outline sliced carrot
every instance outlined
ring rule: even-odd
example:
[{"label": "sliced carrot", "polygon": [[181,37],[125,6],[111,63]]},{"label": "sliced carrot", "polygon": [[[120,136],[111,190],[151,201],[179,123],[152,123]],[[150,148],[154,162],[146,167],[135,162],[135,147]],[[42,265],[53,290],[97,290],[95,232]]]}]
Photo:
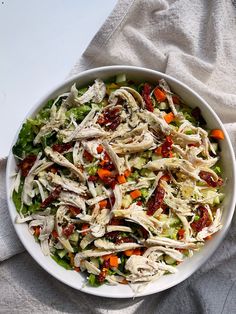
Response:
[{"label": "sliced carrot", "polygon": [[172,122],[173,120],[174,122],[175,117],[173,113],[171,112],[167,114],[164,116],[165,121],[168,123],[168,124]]},{"label": "sliced carrot", "polygon": [[40,227],[38,226],[36,227],[35,227],[34,231],[34,235],[37,237],[39,237],[40,233]]},{"label": "sliced carrot", "polygon": [[110,171],[106,169],[98,169],[97,174],[98,172],[98,176],[102,179],[106,177],[111,177],[112,174],[111,171]]},{"label": "sliced carrot", "polygon": [[128,257],[133,255],[134,250],[132,249],[128,249],[130,250],[125,250],[124,253],[127,257],[128,255]]},{"label": "sliced carrot", "polygon": [[130,191],[130,196],[133,198],[131,199],[135,199],[141,196],[141,191],[139,190],[135,190],[131,192]]},{"label": "sliced carrot", "polygon": [[110,262],[110,266],[113,267],[118,267],[118,257],[116,255],[112,255],[109,260]]},{"label": "sliced carrot", "polygon": [[166,93],[159,88],[157,88],[159,87],[155,88],[154,93],[154,95],[157,101],[161,102],[165,100],[166,98]]},{"label": "sliced carrot", "polygon": [[160,146],[155,149],[155,154],[157,154],[159,156],[163,155],[162,154],[162,147]]},{"label": "sliced carrot", "polygon": [[103,147],[100,143],[97,148],[97,153],[99,153],[99,154],[103,152]]},{"label": "sliced carrot", "polygon": [[213,129],[210,133],[210,137],[217,139],[223,140],[225,137],[223,131],[219,129]]},{"label": "sliced carrot", "polygon": [[173,152],[171,150],[169,153],[169,158],[173,158]]},{"label": "sliced carrot", "polygon": [[140,248],[137,248],[133,250],[133,255],[140,255],[138,256],[142,255],[141,250]]},{"label": "sliced carrot", "polygon": [[121,184],[126,183],[126,179],[124,175],[119,175],[118,174],[117,179],[120,185]]},{"label": "sliced carrot", "polygon": [[125,169],[124,175],[126,178],[130,176],[131,174],[131,170],[127,169],[126,171]]},{"label": "sliced carrot", "polygon": [[113,254],[109,254],[102,256],[102,259],[105,261],[109,260],[112,255],[113,257]]},{"label": "sliced carrot", "polygon": [[107,204],[107,200],[106,199],[101,201],[100,200],[99,205],[100,209],[106,208]]},{"label": "sliced carrot", "polygon": [[89,228],[89,224],[83,224],[81,230],[83,231],[82,234],[83,235],[85,236],[88,232],[87,228],[88,230]]}]

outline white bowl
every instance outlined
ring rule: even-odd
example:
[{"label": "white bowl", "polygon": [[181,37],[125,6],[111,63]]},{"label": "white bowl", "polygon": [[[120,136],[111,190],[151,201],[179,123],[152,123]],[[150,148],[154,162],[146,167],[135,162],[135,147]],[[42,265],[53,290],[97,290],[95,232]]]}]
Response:
[{"label": "white bowl", "polygon": [[[75,81],[79,87],[92,82],[96,78],[106,79],[121,73],[125,73],[129,79],[144,81],[155,82],[163,77],[168,83],[173,91],[181,96],[186,103],[192,107],[198,106],[201,110],[209,128],[219,128],[223,130],[225,134],[225,140],[221,141],[222,160],[222,164],[224,171],[224,177],[228,179],[225,188],[225,198],[222,205],[224,209],[222,218],[223,228],[198,252],[178,266],[178,272],[175,274],[169,274],[148,285],[145,290],[140,293],[139,296],[147,295],[162,291],[176,285],[184,280],[194,273],[215,251],[226,234],[231,222],[235,206],[236,175],[234,153],[228,136],[220,120],[211,108],[198,94],[181,82],[165,74],[148,69],[129,66],[111,66],[92,69],[86,71],[66,81],[55,88],[51,89],[49,93],[37,102],[25,118],[30,117],[35,115],[42,106],[46,103],[48,99],[54,98],[58,95],[68,90]],[[44,256],[39,246],[29,232],[26,224],[14,224],[17,213],[14,205],[10,197],[10,192],[12,184],[11,174],[16,170],[16,163],[12,152],[10,152],[7,165],[6,183],[7,185],[7,196],[10,215],[16,231],[21,241],[26,249],[39,265],[44,268],[47,272],[62,282],[74,288],[90,294],[106,297],[121,298],[126,298],[133,297],[134,293],[128,285],[124,285],[110,286],[106,285],[96,288],[84,286],[85,280],[84,274],[77,273],[73,271],[66,270],[57,264],[52,258]],[[13,145],[16,142],[20,128],[14,138]]]}]

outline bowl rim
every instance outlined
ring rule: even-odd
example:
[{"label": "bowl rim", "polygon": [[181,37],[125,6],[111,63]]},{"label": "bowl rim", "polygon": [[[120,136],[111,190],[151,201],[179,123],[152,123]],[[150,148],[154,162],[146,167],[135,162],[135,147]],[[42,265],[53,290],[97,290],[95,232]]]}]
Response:
[{"label": "bowl rim", "polygon": [[[56,279],[65,284],[82,292],[97,296],[113,298],[129,298],[134,297],[134,293],[122,295],[122,294],[114,296],[105,294],[98,288],[89,290],[81,288],[73,284],[68,283],[65,279],[60,277],[57,273],[48,269],[46,264],[36,258],[36,256],[21,233],[15,222],[15,217],[17,212],[11,198],[10,193],[11,189],[10,182],[10,169],[12,161],[14,157],[12,153],[12,148],[16,141],[23,123],[29,117],[48,100],[51,95],[58,90],[77,82],[81,79],[83,79],[90,75],[100,72],[113,71],[125,73],[127,71],[135,71],[140,72],[140,75],[144,74],[156,75],[176,84],[188,91],[200,102],[207,108],[211,115],[218,123],[224,132],[227,145],[232,162],[233,184],[235,190],[236,185],[236,166],[234,153],[232,145],[230,141],[229,136],[223,124],[217,115],[211,107],[202,97],[186,84],[175,78],[162,72],[142,67],[123,65],[113,65],[109,66],[103,66],[87,70],[79,73],[54,86],[37,101],[36,101],[24,118],[15,134],[14,138],[11,145],[8,157],[6,171],[7,204],[13,226],[21,242],[27,251],[40,266]],[[214,238],[209,249],[207,254],[200,259],[196,265],[193,265],[192,270],[178,280],[167,285],[162,289],[157,289],[151,292],[145,292],[145,290],[137,295],[138,297],[149,295],[166,290],[180,283],[189,277],[195,272],[211,257],[225,237],[227,233],[233,217],[236,201],[236,193],[232,196],[232,200],[228,209],[227,207],[228,212],[227,219],[219,233],[218,237]]]}]

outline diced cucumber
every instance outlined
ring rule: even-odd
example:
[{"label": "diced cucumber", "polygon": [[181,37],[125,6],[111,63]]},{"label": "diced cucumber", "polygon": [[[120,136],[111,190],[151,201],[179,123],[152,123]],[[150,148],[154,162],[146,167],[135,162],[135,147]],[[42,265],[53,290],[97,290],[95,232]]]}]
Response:
[{"label": "diced cucumber", "polygon": [[91,257],[90,259],[91,263],[93,263],[94,266],[98,268],[99,268],[99,260],[100,259]]},{"label": "diced cucumber", "polygon": [[164,258],[165,261],[168,265],[172,265],[176,263],[176,260],[171,257],[167,255],[165,255]]},{"label": "diced cucumber", "polygon": [[221,174],[221,168],[219,166],[215,166],[213,169],[217,174]]},{"label": "diced cucumber", "polygon": [[70,235],[69,240],[73,242],[78,242],[79,238],[79,236],[78,232],[75,231],[75,232]]},{"label": "diced cucumber", "polygon": [[179,225],[181,222],[179,218],[177,217],[171,217],[167,220],[169,221],[169,226],[172,227]]},{"label": "diced cucumber", "polygon": [[143,168],[143,167],[146,163],[146,159],[141,157],[138,157],[136,160],[135,165],[134,163],[134,168],[139,169],[139,170]]},{"label": "diced cucumber", "polygon": [[122,205],[124,208],[128,208],[131,204],[133,200],[132,201],[132,197],[128,194],[127,194],[123,197],[122,201]]},{"label": "diced cucumber", "polygon": [[152,155],[151,159],[152,157],[152,161],[159,160],[157,159],[162,159],[162,156],[158,156],[157,154],[152,154]]},{"label": "diced cucumber", "polygon": [[142,176],[149,177],[155,177],[156,176],[154,172],[148,169],[144,169],[146,168],[142,169],[141,169],[140,173]]},{"label": "diced cucumber", "polygon": [[159,217],[159,220],[163,222],[166,222],[167,221],[169,217],[165,214],[161,214]]},{"label": "diced cucumber", "polygon": [[142,154],[142,157],[145,158],[150,158],[152,155],[152,151],[148,150],[150,151],[146,150],[148,151],[144,151]]},{"label": "diced cucumber", "polygon": [[67,250],[63,249],[64,250],[59,250],[58,249],[57,254],[61,259],[68,253]]},{"label": "diced cucumber", "polygon": [[119,83],[127,81],[126,80],[126,75],[123,73],[121,73],[117,75],[116,78],[116,83]]},{"label": "diced cucumber", "polygon": [[162,237],[166,237],[174,240],[177,240],[177,237],[178,229],[171,227],[166,229],[165,229],[161,235]]},{"label": "diced cucumber", "polygon": [[169,108],[169,105],[165,102],[160,102],[159,106],[157,107],[161,110],[165,110]]},{"label": "diced cucumber", "polygon": [[97,173],[98,167],[99,166],[90,166],[92,167],[88,167],[87,170],[88,174],[91,175],[95,175]]},{"label": "diced cucumber", "polygon": [[218,143],[211,143],[212,147],[216,153],[218,150]]},{"label": "diced cucumber", "polygon": [[149,195],[149,192],[147,188],[142,188],[141,191],[142,197],[145,198]]},{"label": "diced cucumber", "polygon": [[219,196],[218,196],[214,198],[213,203],[215,205],[216,205],[220,204],[220,200]]}]

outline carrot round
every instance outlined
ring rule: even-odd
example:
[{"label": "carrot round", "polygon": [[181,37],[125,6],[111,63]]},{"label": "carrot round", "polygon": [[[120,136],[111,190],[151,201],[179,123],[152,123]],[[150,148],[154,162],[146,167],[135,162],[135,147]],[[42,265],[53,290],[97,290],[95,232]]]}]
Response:
[{"label": "carrot round", "polygon": [[135,190],[131,192],[130,191],[130,196],[133,198],[131,199],[135,199],[141,196],[141,191],[139,190]]},{"label": "carrot round", "polygon": [[172,122],[175,118],[174,114],[171,112],[167,114],[164,116],[165,121],[168,123],[168,124]]},{"label": "carrot round", "polygon": [[106,200],[101,200],[99,203],[100,210],[101,209],[106,208],[107,204],[107,200],[105,199]]},{"label": "carrot round", "polygon": [[121,184],[126,183],[126,179],[124,175],[119,175],[118,174],[117,179],[120,185]]},{"label": "carrot round", "polygon": [[86,235],[88,232],[87,228],[88,229],[89,228],[89,224],[83,224],[82,227],[82,232],[83,230],[82,235]]},{"label": "carrot round", "polygon": [[112,255],[109,260],[111,268],[112,267],[118,267],[118,257],[116,255]]},{"label": "carrot round", "polygon": [[165,100],[166,98],[166,93],[159,88],[155,88],[154,93],[154,95],[157,101],[161,102]]},{"label": "carrot round", "polygon": [[112,174],[111,171],[110,171],[106,169],[98,169],[97,174],[98,172],[98,176],[102,179],[106,177],[111,177]]},{"label": "carrot round", "polygon": [[103,147],[100,143],[97,148],[97,153],[99,153],[99,154],[103,152]]},{"label": "carrot round", "polygon": [[155,154],[157,154],[159,156],[163,155],[162,154],[162,147],[160,146],[155,149]]},{"label": "carrot round", "polygon": [[132,249],[128,249],[130,250],[125,250],[124,253],[127,257],[128,255],[128,257],[133,255],[133,251],[135,250]]},{"label": "carrot round", "polygon": [[137,248],[133,249],[125,250],[124,253],[126,256],[138,255],[142,255],[141,252],[140,248]]},{"label": "carrot round", "polygon": [[212,131],[211,129],[210,136],[211,137],[216,139],[223,140],[225,137],[223,131],[220,129],[213,129]]},{"label": "carrot round", "polygon": [[126,171],[125,169],[124,175],[126,178],[130,176],[131,174],[131,170],[127,169]]}]

